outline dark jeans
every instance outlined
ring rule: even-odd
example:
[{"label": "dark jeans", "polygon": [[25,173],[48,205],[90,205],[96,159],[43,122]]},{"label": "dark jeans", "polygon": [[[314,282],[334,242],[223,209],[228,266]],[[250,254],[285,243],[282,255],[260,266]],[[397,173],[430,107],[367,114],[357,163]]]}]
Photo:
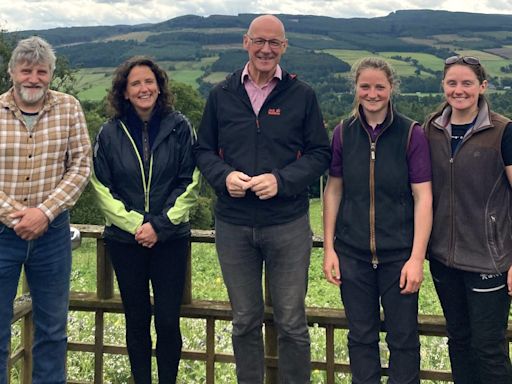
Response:
[{"label": "dark jeans", "polygon": [[13,301],[15,297],[22,265],[24,268],[32,299],[33,319],[35,331],[32,351],[33,359],[32,384],[66,384],[67,321],[71,264],[71,249],[69,215],[66,210],[55,218],[48,228],[47,232],[35,240],[27,241],[17,236],[14,230],[0,223],[0,384],[7,383],[6,367],[13,309]]},{"label": "dark jeans", "polygon": [[258,228],[234,225],[216,220],[216,246],[223,275],[233,310],[233,328],[232,339],[235,357],[238,384],[262,384],[264,377],[264,353],[262,333],[264,310],[262,283],[262,267],[265,262],[265,272],[269,282],[273,308],[274,320],[277,326],[279,349],[279,379],[281,384],[304,384],[310,382],[310,341],[305,312],[305,303],[312,239],[308,216],[306,215],[289,223]]},{"label": "dark jeans", "polygon": [[380,317],[380,304],[382,304],[385,319],[386,339],[390,353],[389,362],[389,384],[406,384],[419,383],[419,373],[420,363],[418,325],[417,327],[418,294],[404,295],[400,293],[399,282],[400,273],[405,261],[386,263],[381,263],[375,270],[370,262],[364,262],[353,258],[340,256],[341,282],[341,294],[348,322],[348,345],[353,384],[381,384],[381,369],[379,347]]},{"label": "dark jeans", "polygon": [[506,333],[511,299],[507,292],[507,274],[484,274],[469,272],[447,267],[434,260],[430,260],[430,268],[446,321],[449,351],[453,377],[456,384],[512,384],[512,371],[506,338]]},{"label": "dark jeans", "polygon": [[136,384],[151,384],[151,358],[152,342],[150,333],[151,317],[151,308],[149,282],[153,289],[155,324],[157,338],[156,349],[159,383],[164,384],[175,383],[181,354],[182,342],[180,328],[180,309],[186,272],[189,237],[158,243],[151,249],[136,245],[107,240],[106,244],[117,278],[125,312],[126,326],[126,339],[132,374]]}]

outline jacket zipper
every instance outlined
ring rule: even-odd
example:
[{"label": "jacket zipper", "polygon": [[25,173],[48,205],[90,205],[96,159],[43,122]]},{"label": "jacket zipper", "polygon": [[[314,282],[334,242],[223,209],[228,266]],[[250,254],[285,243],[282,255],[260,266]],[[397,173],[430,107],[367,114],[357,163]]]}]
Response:
[{"label": "jacket zipper", "polygon": [[369,214],[370,234],[370,249],[372,257],[371,263],[374,269],[377,269],[379,262],[377,255],[376,248],[375,218],[375,171],[376,149],[376,141],[371,141],[370,146],[370,178],[369,182],[370,196],[370,210]]},{"label": "jacket zipper", "polygon": [[153,161],[153,154],[151,154],[150,160],[149,173],[149,177],[146,185],[146,179],[143,162],[137,149],[136,145],[127,128],[121,120],[120,123],[124,131],[131,143],[138,161],[141,173],[142,183],[144,194],[144,211],[149,214],[150,204],[149,198],[150,192],[150,188],[152,175]]}]

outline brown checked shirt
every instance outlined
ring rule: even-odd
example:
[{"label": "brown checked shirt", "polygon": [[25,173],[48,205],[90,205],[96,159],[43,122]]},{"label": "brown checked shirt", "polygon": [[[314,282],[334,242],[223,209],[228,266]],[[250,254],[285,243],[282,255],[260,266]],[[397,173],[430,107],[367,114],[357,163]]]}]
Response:
[{"label": "brown checked shirt", "polygon": [[39,113],[31,130],[26,127],[22,113],[15,103],[12,89],[0,96],[0,221],[9,227],[13,227],[15,223],[8,215],[26,207],[39,207],[51,221],[63,211],[73,206],[87,183],[90,174],[91,154],[91,147],[84,115],[78,100],[64,93],[48,90],[43,108]]}]

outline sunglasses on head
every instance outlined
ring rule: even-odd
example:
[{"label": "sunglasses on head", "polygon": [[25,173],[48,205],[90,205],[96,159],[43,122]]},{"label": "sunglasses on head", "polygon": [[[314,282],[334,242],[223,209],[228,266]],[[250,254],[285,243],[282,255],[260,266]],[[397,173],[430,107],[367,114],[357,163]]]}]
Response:
[{"label": "sunglasses on head", "polygon": [[480,65],[480,61],[478,58],[470,56],[451,56],[445,60],[445,65],[450,65],[458,63],[462,63],[462,62],[469,65]]}]

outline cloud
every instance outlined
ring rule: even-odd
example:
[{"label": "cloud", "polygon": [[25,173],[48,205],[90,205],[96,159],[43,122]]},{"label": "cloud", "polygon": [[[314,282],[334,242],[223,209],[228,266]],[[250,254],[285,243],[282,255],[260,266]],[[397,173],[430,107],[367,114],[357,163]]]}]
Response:
[{"label": "cloud", "polygon": [[10,2],[9,7],[0,7],[0,29],[15,31],[31,29],[46,29],[58,27],[152,23],[161,22],[181,15],[190,14],[205,16],[216,14],[235,15],[241,13],[278,13],[322,15],[343,18],[384,16],[394,11],[404,9],[444,9],[452,11],[460,11],[486,13],[502,13],[504,9],[511,13],[509,0],[483,0],[465,1],[461,10],[460,0],[360,0],[262,0],[258,1],[220,0],[66,0],[66,6],[62,7],[62,0],[15,0]]}]

